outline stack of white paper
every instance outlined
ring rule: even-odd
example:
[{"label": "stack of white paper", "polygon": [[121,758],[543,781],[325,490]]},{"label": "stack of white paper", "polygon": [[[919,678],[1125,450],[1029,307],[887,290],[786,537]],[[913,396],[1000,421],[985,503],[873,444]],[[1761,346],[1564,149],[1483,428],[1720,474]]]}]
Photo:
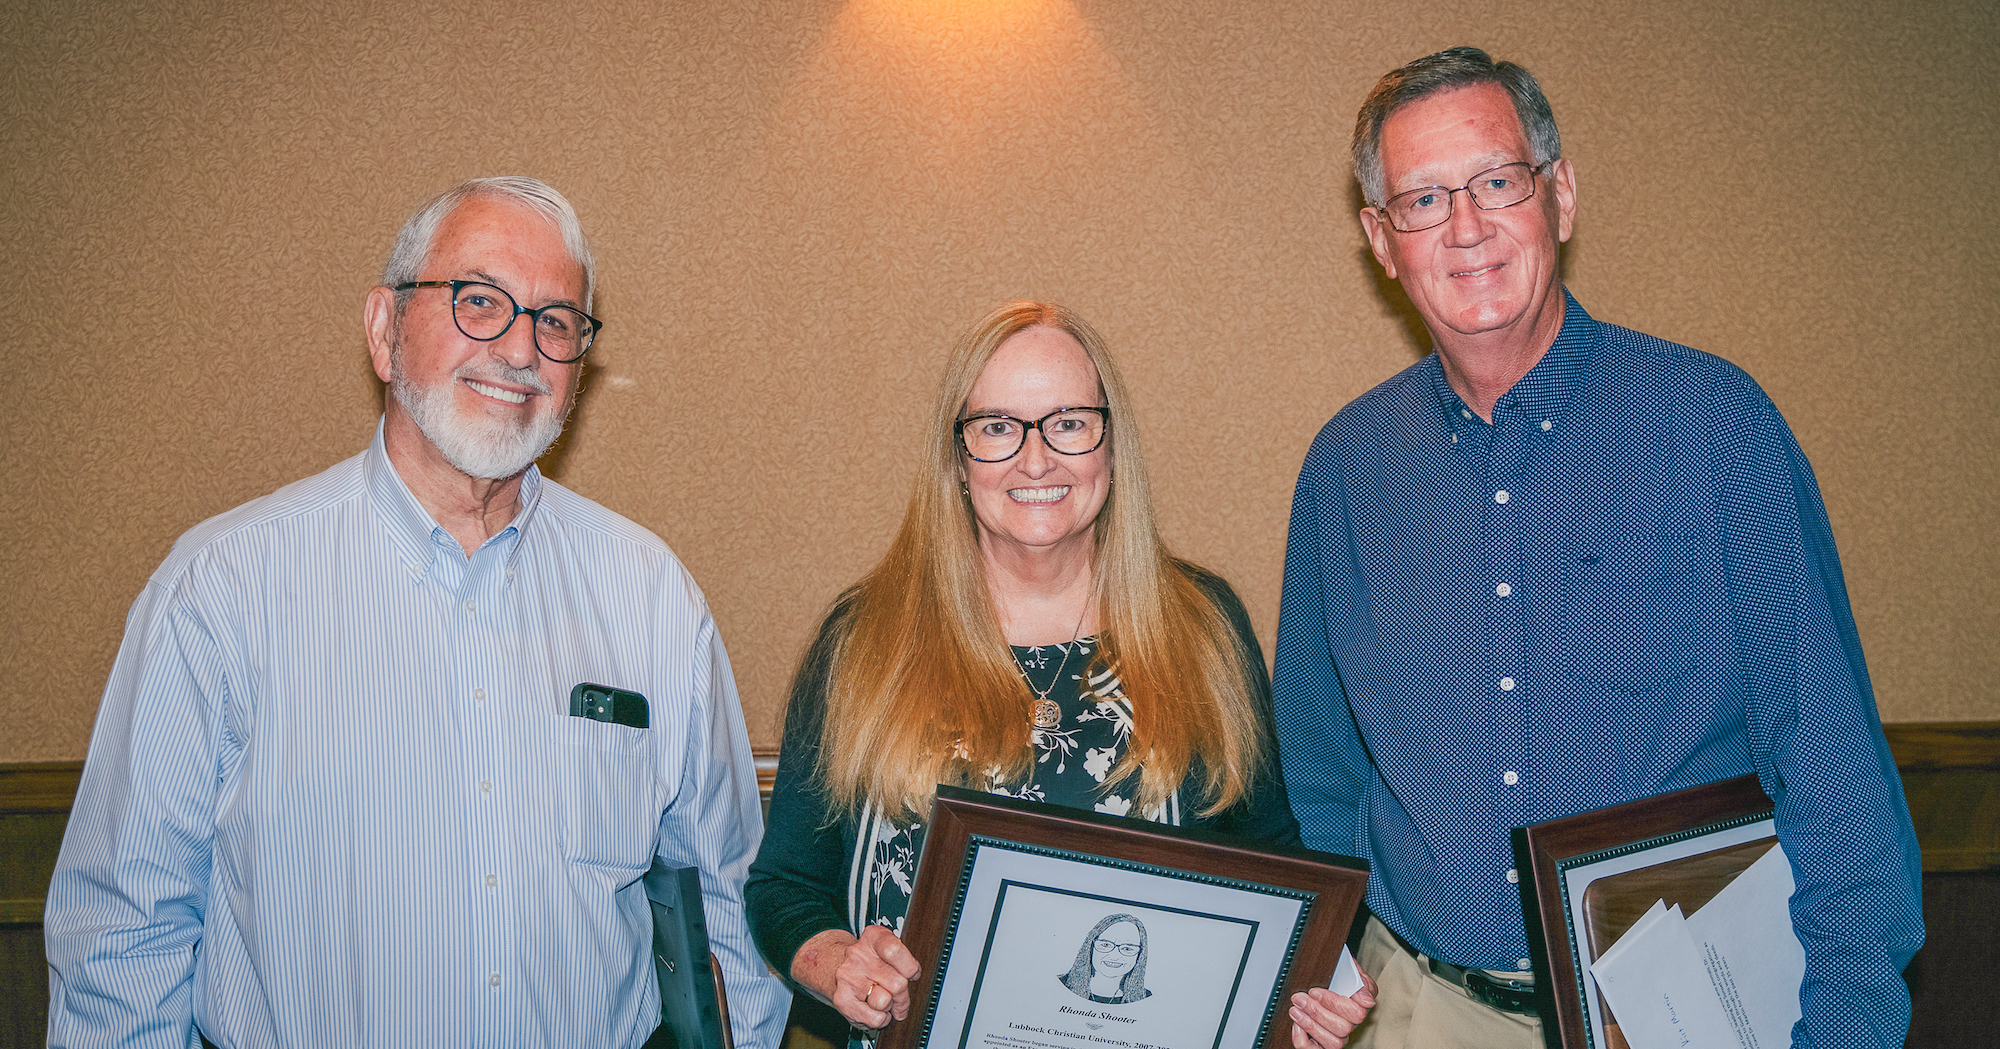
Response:
[{"label": "stack of white paper", "polygon": [[1697,912],[1684,919],[1678,906],[1669,908],[1660,900],[1623,936],[1591,965],[1591,971],[1631,1049],[1739,1046],[1743,1049],[1781,1049],[1789,1044],[1791,1027],[1800,1018],[1799,990],[1805,967],[1805,955],[1790,922],[1788,901],[1795,888],[1790,867],[1781,847],[1775,846]]}]

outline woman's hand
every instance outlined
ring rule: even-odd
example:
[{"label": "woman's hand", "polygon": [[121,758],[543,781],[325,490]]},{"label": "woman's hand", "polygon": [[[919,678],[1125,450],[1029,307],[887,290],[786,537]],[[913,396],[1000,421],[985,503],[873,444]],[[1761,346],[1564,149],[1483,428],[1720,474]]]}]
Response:
[{"label": "woman's hand", "polygon": [[1325,988],[1316,988],[1293,996],[1289,1014],[1292,1024],[1292,1044],[1295,1049],[1341,1049],[1347,1037],[1375,1005],[1376,981],[1363,971],[1363,985],[1350,999]]},{"label": "woman's hand", "polygon": [[841,1013],[851,1024],[873,1030],[907,1017],[910,1004],[909,981],[919,975],[919,965],[901,941],[884,927],[871,925],[857,938],[841,929],[827,929],[808,940],[795,955],[791,968],[794,980]]}]

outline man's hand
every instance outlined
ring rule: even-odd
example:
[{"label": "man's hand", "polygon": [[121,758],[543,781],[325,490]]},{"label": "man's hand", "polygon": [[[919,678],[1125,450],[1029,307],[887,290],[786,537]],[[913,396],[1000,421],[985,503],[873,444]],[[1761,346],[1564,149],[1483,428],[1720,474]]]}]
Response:
[{"label": "man's hand", "polygon": [[919,966],[902,941],[884,927],[871,925],[857,938],[843,930],[829,929],[814,936],[801,947],[792,962],[793,979],[841,1013],[852,1025],[873,1030],[907,1017],[910,1004],[909,982],[919,974]]},{"label": "man's hand", "polygon": [[1375,1005],[1376,982],[1367,973],[1362,972],[1363,985],[1351,998],[1337,994],[1326,988],[1315,988],[1293,996],[1289,1013],[1292,1024],[1292,1044],[1295,1049],[1341,1049],[1347,1037]]}]

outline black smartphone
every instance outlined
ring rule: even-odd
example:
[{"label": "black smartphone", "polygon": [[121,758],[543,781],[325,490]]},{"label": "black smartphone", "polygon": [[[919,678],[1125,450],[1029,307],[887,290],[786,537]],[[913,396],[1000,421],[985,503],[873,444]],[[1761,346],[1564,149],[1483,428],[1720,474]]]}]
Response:
[{"label": "black smartphone", "polygon": [[647,700],[640,693],[587,682],[574,685],[570,697],[570,715],[639,728],[647,728],[649,724]]}]

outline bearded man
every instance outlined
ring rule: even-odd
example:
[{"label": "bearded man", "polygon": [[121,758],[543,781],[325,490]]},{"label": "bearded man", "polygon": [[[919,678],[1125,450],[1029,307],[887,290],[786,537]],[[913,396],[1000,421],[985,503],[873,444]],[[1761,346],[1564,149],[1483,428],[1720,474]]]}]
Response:
[{"label": "bearded man", "polygon": [[[390,389],[375,440],[360,456],[205,522],[182,537],[134,604],[98,717],[46,914],[51,1046],[642,1045],[660,1022],[643,876],[655,858],[700,869],[708,931],[729,993],[737,1045],[776,1047],[789,998],[749,943],[741,884],[762,832],[758,798],[731,668],[701,592],[667,547],[647,530],[541,477],[532,463],[560,434],[599,322],[588,314],[594,264],[574,210],[558,192],[530,178],[468,181],[431,201],[409,219],[363,312],[374,370]],[[573,690],[586,683],[617,700],[610,721],[571,715]]]}]

